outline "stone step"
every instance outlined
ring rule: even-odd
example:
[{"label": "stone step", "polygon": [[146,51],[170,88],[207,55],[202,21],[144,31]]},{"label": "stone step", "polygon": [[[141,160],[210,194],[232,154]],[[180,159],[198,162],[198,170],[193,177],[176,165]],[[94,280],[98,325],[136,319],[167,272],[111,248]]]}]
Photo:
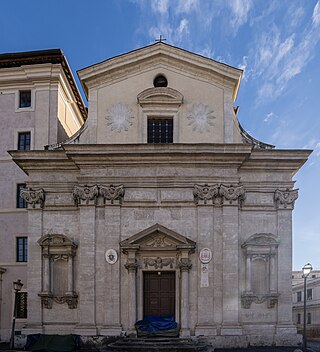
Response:
[{"label": "stone step", "polygon": [[145,338],[147,339],[139,338],[123,338],[125,339],[120,339],[115,342],[109,344],[105,350],[105,352],[137,352],[141,351],[150,352],[164,351],[169,352],[203,352],[207,351],[207,347],[206,343],[202,341],[185,338]]}]

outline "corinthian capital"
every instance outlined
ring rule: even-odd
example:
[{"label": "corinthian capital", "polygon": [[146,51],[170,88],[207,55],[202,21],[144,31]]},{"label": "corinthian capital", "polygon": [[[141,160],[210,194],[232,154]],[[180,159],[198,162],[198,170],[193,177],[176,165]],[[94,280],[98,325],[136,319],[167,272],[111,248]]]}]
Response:
[{"label": "corinthian capital", "polygon": [[118,200],[120,205],[121,204],[125,193],[124,186],[125,185],[119,185],[117,186],[113,185],[107,186],[99,185],[100,193],[103,197],[104,199],[112,201],[111,202],[112,205],[116,199],[117,200]]},{"label": "corinthian capital", "polygon": [[82,203],[88,205],[88,204],[93,201],[95,205],[99,194],[98,187],[97,185],[90,186],[86,185],[81,185],[79,186],[75,185],[72,193],[75,203],[77,206]]},{"label": "corinthian capital", "polygon": [[298,198],[298,189],[294,190],[290,190],[287,188],[286,190],[282,191],[278,189],[275,192],[274,198],[275,202],[276,208],[283,209],[293,209],[295,200]]},{"label": "corinthian capital", "polygon": [[36,204],[39,204],[41,209],[42,208],[44,207],[45,197],[45,193],[43,189],[34,189],[30,188],[28,189],[22,189],[20,193],[20,196],[24,199],[27,204],[30,204],[34,209],[36,206]]},{"label": "corinthian capital", "polygon": [[208,200],[212,200],[213,203],[214,199],[218,196],[219,192],[219,185],[212,185],[210,186],[207,184],[204,185],[195,185],[193,191],[195,205],[199,203],[199,200],[203,200],[204,204],[208,204],[207,203]]},{"label": "corinthian capital", "polygon": [[221,184],[219,192],[224,202],[226,201],[230,204],[242,204],[242,203],[245,199],[245,190],[243,186],[241,184],[240,186],[226,185]]},{"label": "corinthian capital", "polygon": [[178,269],[179,267],[181,271],[185,271],[189,272],[192,267],[192,265],[190,259],[186,258],[181,258],[179,262],[178,263]]},{"label": "corinthian capital", "polygon": [[128,262],[125,264],[125,268],[130,272],[136,272],[137,268],[139,267],[138,263],[134,262]]}]

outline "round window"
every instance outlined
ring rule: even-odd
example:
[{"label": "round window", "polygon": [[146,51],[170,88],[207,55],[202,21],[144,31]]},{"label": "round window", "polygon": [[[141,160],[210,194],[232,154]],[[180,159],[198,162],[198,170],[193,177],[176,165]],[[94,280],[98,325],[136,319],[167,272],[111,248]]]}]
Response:
[{"label": "round window", "polygon": [[156,76],[153,82],[154,83],[154,87],[167,87],[168,83],[168,82],[165,76],[161,75],[157,75],[159,76]]}]

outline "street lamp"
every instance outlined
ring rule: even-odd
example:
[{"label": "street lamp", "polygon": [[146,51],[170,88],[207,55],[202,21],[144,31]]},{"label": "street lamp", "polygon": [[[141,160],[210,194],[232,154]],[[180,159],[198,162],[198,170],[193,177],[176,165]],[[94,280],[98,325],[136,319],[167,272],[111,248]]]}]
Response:
[{"label": "street lamp", "polygon": [[19,278],[17,281],[13,282],[14,296],[14,308],[13,313],[12,326],[10,342],[10,349],[12,350],[14,349],[14,345],[15,327],[15,323],[17,307],[17,294],[22,288],[23,284]]},{"label": "street lamp", "polygon": [[307,342],[306,325],[306,321],[307,311],[306,307],[307,293],[307,279],[309,275],[312,270],[313,269],[311,264],[309,263],[307,263],[302,269],[303,273],[304,283],[304,316],[303,335],[303,351],[306,352],[307,352]]}]

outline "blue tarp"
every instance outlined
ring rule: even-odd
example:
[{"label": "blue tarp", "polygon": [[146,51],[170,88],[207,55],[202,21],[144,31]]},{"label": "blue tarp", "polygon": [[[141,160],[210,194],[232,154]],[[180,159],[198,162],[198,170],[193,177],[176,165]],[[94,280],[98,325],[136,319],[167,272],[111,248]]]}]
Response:
[{"label": "blue tarp", "polygon": [[135,325],[137,329],[141,331],[145,331],[150,333],[159,332],[175,329],[177,328],[177,324],[174,320],[174,318],[171,314],[170,316],[161,317],[157,316],[145,316],[143,320],[138,321]]}]

